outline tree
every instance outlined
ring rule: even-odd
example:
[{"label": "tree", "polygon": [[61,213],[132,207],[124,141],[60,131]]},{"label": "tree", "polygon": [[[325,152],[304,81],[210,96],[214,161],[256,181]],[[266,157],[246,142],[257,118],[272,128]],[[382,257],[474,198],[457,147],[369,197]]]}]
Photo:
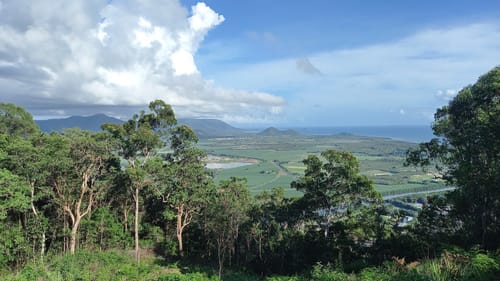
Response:
[{"label": "tree", "polygon": [[309,155],[303,162],[306,166],[305,174],[297,181],[292,182],[292,187],[304,193],[303,199],[308,207],[308,211],[316,217],[322,219],[319,223],[324,230],[324,236],[328,238],[328,233],[332,222],[347,216],[346,210],[351,209],[357,206],[361,205],[362,201],[373,202],[381,199],[380,195],[374,190],[372,181],[360,173],[358,160],[349,152],[333,150],[326,150],[320,154],[325,161],[324,163],[317,155]]},{"label": "tree", "polygon": [[230,180],[222,181],[219,187],[215,200],[209,209],[209,217],[208,227],[215,242],[217,253],[219,268],[219,279],[221,279],[222,272],[224,263],[227,258],[231,261],[231,257],[234,253],[235,245],[239,235],[240,228],[248,219],[248,211],[251,205],[251,197],[246,184],[246,179],[232,177]]},{"label": "tree", "polygon": [[[309,242],[316,242],[313,247],[333,247],[332,251],[320,251],[325,256],[317,256],[315,260],[331,262],[333,252],[337,254],[336,261],[340,267],[343,262],[343,255],[347,250],[351,251],[352,245],[356,242],[353,238],[356,230],[349,222],[355,216],[359,216],[359,212],[363,212],[363,205],[377,204],[382,200],[379,193],[375,191],[371,180],[360,173],[358,160],[349,152],[339,151],[331,149],[321,153],[321,158],[315,155],[309,155],[303,162],[306,166],[305,174],[299,180],[292,182],[292,187],[305,193],[298,203],[303,206],[306,215],[311,223],[311,228]],[[323,237],[317,237],[315,229],[323,229]]]},{"label": "tree", "polygon": [[1,157],[0,162],[0,166],[7,169],[21,178],[30,188],[30,205],[35,225],[33,227],[34,236],[40,236],[32,242],[39,239],[39,243],[40,258],[42,262],[45,254],[47,219],[41,210],[44,206],[40,206],[39,201],[52,197],[50,190],[46,185],[45,179],[47,177],[46,162],[55,160],[47,152],[46,136],[42,134],[33,134],[28,138],[24,138],[14,135],[7,136],[5,135],[1,136],[0,148],[6,152],[5,157]]},{"label": "tree", "polygon": [[0,134],[15,135],[26,137],[36,132],[39,132],[39,129],[30,113],[29,113],[22,108],[15,105],[14,104],[0,103]]},{"label": "tree", "polygon": [[499,187],[500,181],[500,66],[492,70],[478,79],[475,84],[464,88],[445,106],[437,110],[434,117],[433,130],[437,137],[426,143],[422,143],[416,148],[408,151],[406,164],[426,166],[431,164],[435,165],[450,185],[457,186],[456,190],[447,194],[447,201],[451,205],[450,216],[457,220],[463,225],[462,234],[466,236],[471,244],[477,243],[486,248],[499,248],[500,242],[500,191]]},{"label": "tree", "polygon": [[26,246],[24,239],[23,230],[18,221],[24,212],[28,210],[30,201],[29,192],[29,186],[23,181],[6,169],[0,169],[0,252],[2,253],[0,256],[0,265],[5,265],[17,261],[22,260],[23,252]]},{"label": "tree", "polygon": [[184,255],[183,233],[185,228],[192,223],[195,218],[207,204],[213,193],[213,185],[212,180],[206,168],[203,160],[206,156],[205,152],[193,146],[198,140],[192,129],[187,126],[182,125],[173,129],[170,139],[172,152],[167,155],[161,171],[156,173],[157,193],[173,212],[173,214],[166,212],[167,218],[171,217],[175,217],[176,225],[176,235],[178,243],[178,249],[181,257]]},{"label": "tree", "polygon": [[135,256],[138,263],[140,262],[139,229],[140,194],[143,189],[151,183],[150,177],[145,169],[148,162],[157,155],[157,150],[165,146],[165,142],[163,138],[172,126],[174,126],[177,122],[171,106],[160,100],[154,100],[149,105],[149,113],[142,112],[126,122],[122,125],[114,124],[104,124],[101,128],[110,133],[116,142],[116,148],[119,156],[124,158],[128,162],[125,171],[130,180],[131,185],[129,186],[134,203],[135,216],[134,221]]},{"label": "tree", "polygon": [[71,227],[70,231],[69,250],[72,254],[75,252],[77,239],[77,235],[82,219],[90,213],[94,205],[95,200],[99,193],[103,191],[104,185],[102,181],[112,163],[116,163],[113,158],[110,143],[104,134],[95,134],[77,129],[73,129],[64,132],[62,135],[55,134],[51,135],[49,146],[54,151],[57,163],[49,167],[50,173],[49,182],[54,191],[55,201],[62,209],[64,213],[70,217]]}]

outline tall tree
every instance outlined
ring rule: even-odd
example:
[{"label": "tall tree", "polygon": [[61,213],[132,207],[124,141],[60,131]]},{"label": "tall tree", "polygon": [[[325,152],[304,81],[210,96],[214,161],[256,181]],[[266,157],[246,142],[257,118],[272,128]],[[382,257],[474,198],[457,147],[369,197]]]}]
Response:
[{"label": "tall tree", "polygon": [[346,217],[348,213],[347,210],[361,205],[362,201],[374,202],[381,199],[380,195],[375,191],[371,180],[360,173],[358,160],[349,152],[333,150],[326,150],[320,154],[324,161],[319,157],[315,155],[309,155],[303,162],[306,166],[305,174],[299,180],[292,182],[292,187],[305,193],[302,200],[306,202],[305,206],[308,206],[308,210],[311,215],[319,219],[318,224],[323,227],[325,237],[328,237],[330,227],[333,221],[339,220]]},{"label": "tall tree", "polygon": [[43,261],[45,253],[46,234],[47,224],[47,219],[41,209],[39,201],[50,198],[51,194],[50,190],[46,185],[45,181],[47,175],[46,165],[47,161],[53,161],[50,154],[48,154],[45,140],[46,136],[41,134],[34,134],[26,139],[15,135],[5,136],[2,142],[0,140],[0,148],[6,152],[6,156],[0,159],[0,166],[8,169],[13,173],[20,177],[30,188],[30,206],[35,224],[34,228],[35,236],[39,236],[38,241],[41,261]]},{"label": "tall tree", "polygon": [[251,204],[251,197],[246,184],[246,179],[232,177],[231,179],[221,182],[215,200],[211,205],[208,211],[209,217],[208,227],[216,246],[219,268],[219,279],[221,279],[222,272],[224,264],[227,258],[231,262],[231,256],[235,254],[236,242],[240,234],[240,228],[248,219],[248,214]]},{"label": "tall tree", "polygon": [[102,181],[108,170],[110,163],[115,162],[112,154],[110,142],[106,139],[104,134],[95,134],[77,129],[73,129],[64,132],[62,135],[53,134],[50,143],[51,149],[56,149],[57,164],[50,167],[50,173],[49,181],[54,191],[55,201],[62,209],[65,215],[69,216],[71,225],[70,229],[69,252],[75,253],[78,232],[82,219],[90,213],[94,205],[96,197],[102,190],[105,186]]},{"label": "tall tree", "polygon": [[150,113],[142,112],[126,122],[122,125],[112,124],[105,124],[101,127],[113,136],[117,145],[118,154],[128,162],[124,172],[129,176],[131,183],[130,189],[134,204],[134,230],[135,252],[136,259],[139,264],[140,260],[139,229],[140,196],[143,189],[152,182],[146,170],[146,164],[157,155],[157,150],[165,146],[164,138],[171,127],[177,123],[174,113],[171,106],[160,100],[154,100],[149,105]]},{"label": "tall tree", "polygon": [[420,165],[424,166],[434,164],[450,184],[458,188],[447,195],[448,201],[454,209],[449,213],[462,224],[463,235],[468,236],[471,244],[478,243],[487,248],[499,248],[500,242],[500,191],[498,187],[500,183],[500,67],[496,67],[486,74],[479,78],[475,84],[464,88],[445,106],[437,110],[434,117],[433,130],[437,137],[426,143],[422,143],[415,149],[408,151],[407,158],[407,164]]},{"label": "tall tree", "polygon": [[24,238],[22,226],[18,222],[24,213],[28,210],[30,201],[29,192],[29,186],[21,179],[7,170],[2,168],[0,171],[0,252],[2,253],[0,256],[0,266],[12,264],[14,262],[23,260],[24,252],[26,245]]},{"label": "tall tree", "polygon": [[172,152],[167,155],[165,164],[161,173],[157,173],[157,180],[158,184],[157,191],[161,197],[163,202],[166,203],[173,212],[171,216],[175,217],[176,225],[176,235],[178,243],[178,249],[180,256],[184,255],[183,233],[186,227],[191,224],[196,217],[207,204],[214,191],[213,183],[203,161],[206,156],[205,152],[193,146],[199,140],[192,129],[187,126],[182,125],[173,129],[170,140]]}]

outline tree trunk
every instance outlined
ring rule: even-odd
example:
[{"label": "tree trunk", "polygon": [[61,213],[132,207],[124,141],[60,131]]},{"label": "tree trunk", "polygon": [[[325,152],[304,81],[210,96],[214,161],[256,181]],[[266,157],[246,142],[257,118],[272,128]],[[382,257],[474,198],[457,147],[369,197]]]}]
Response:
[{"label": "tree trunk", "polygon": [[30,201],[32,210],[35,217],[41,228],[42,234],[42,238],[40,242],[40,259],[43,265],[45,252],[46,235],[45,230],[34,204],[35,182],[30,182],[31,190],[31,199]]},{"label": "tree trunk", "polygon": [[44,229],[42,232],[42,239],[40,243],[41,243],[41,249],[40,251],[42,265],[44,262],[45,248],[46,238],[46,234]]},{"label": "tree trunk", "polygon": [[135,202],[135,214],[134,227],[135,247],[135,257],[138,265],[139,263],[140,265],[140,255],[139,236],[139,189],[137,186],[135,189],[135,194],[134,198]]},{"label": "tree trunk", "polygon": [[220,237],[218,239],[217,237],[217,242],[218,248],[217,246],[218,260],[218,266],[219,264],[218,273],[218,279],[221,280],[222,280],[221,278],[223,270],[224,256],[224,249],[225,251],[223,244],[224,243]]},{"label": "tree trunk", "polygon": [[72,254],[74,254],[76,249],[76,238],[78,229],[81,219],[80,215],[75,218],[75,221],[72,227],[70,239],[70,244],[69,246],[71,255]]},{"label": "tree trunk", "polygon": [[178,207],[177,217],[176,232],[178,243],[179,256],[183,257],[183,249],[182,230],[182,217],[184,209],[183,210],[184,205],[182,204]]}]

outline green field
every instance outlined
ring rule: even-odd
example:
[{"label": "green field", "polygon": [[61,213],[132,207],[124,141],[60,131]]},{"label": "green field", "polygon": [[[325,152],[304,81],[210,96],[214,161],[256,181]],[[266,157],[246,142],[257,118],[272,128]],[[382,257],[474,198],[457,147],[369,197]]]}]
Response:
[{"label": "green field", "polygon": [[290,183],[302,175],[305,168],[301,161],[311,154],[318,154],[324,150],[331,149],[350,151],[357,157],[360,162],[361,172],[369,177],[374,181],[376,189],[384,195],[435,189],[443,187],[444,183],[434,178],[432,174],[413,167],[403,167],[405,152],[416,144],[384,138],[370,137],[362,137],[343,134],[330,136],[257,136],[241,138],[228,138],[206,139],[199,142],[199,147],[204,150],[210,155],[225,157],[225,162],[232,158],[236,161],[243,159],[250,159],[259,160],[256,164],[229,169],[221,169],[213,170],[216,182],[233,176],[247,178],[249,188],[253,194],[276,187],[283,187],[288,196],[293,196],[301,194],[290,188]]}]

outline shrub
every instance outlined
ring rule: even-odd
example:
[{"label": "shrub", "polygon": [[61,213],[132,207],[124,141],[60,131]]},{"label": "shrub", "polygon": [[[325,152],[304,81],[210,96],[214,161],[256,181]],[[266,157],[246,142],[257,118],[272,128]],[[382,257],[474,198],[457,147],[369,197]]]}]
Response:
[{"label": "shrub", "polygon": [[391,277],[388,271],[382,268],[370,267],[371,268],[366,268],[361,271],[358,276],[358,280],[361,281],[387,281],[391,280]]},{"label": "shrub", "polygon": [[313,267],[312,273],[311,271],[311,281],[344,281],[349,280],[349,275],[343,272],[336,271],[329,268],[320,264],[318,264]]},{"label": "shrub", "polygon": [[498,280],[498,276],[500,276],[500,265],[496,260],[489,256],[485,254],[479,253],[474,256],[471,260],[471,265],[467,268],[462,280],[467,281],[481,281]]}]

